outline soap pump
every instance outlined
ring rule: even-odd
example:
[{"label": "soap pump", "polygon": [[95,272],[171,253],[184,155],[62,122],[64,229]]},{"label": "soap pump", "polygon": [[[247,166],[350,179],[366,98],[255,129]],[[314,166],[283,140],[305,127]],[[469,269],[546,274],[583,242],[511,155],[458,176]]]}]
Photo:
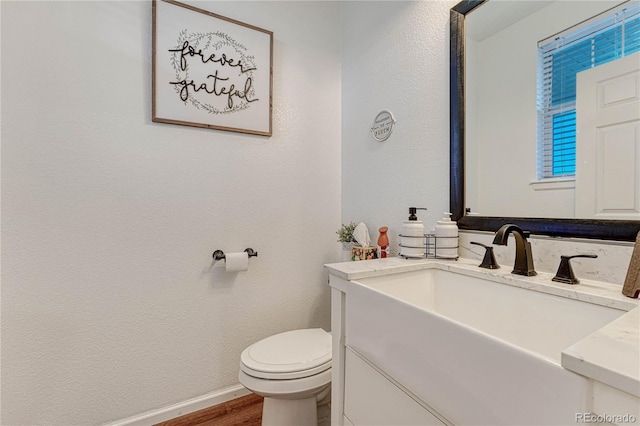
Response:
[{"label": "soap pump", "polygon": [[402,228],[402,233],[400,234],[401,240],[400,248],[401,247],[400,256],[407,258],[418,258],[425,257],[425,248],[426,248],[423,222],[418,220],[417,214],[417,210],[428,210],[425,208],[410,207],[408,220],[404,221]]},{"label": "soap pump", "polygon": [[435,227],[436,249],[436,257],[443,258],[456,259],[458,256],[458,230],[457,223],[451,220],[451,213],[445,212],[443,217],[439,222],[438,220]]}]

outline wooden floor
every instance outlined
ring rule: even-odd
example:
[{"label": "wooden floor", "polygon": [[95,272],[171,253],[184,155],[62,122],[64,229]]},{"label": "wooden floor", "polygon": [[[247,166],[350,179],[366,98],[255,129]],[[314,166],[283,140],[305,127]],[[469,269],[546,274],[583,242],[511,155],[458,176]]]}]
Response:
[{"label": "wooden floor", "polygon": [[206,425],[211,426],[261,426],[263,398],[255,394],[251,394],[240,398],[186,415],[164,422],[159,423],[154,426],[202,426]]}]

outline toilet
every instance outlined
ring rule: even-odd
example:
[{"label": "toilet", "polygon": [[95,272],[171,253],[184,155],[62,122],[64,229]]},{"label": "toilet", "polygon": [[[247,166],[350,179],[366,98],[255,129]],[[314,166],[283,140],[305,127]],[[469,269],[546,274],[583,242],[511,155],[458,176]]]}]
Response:
[{"label": "toilet", "polygon": [[271,336],[261,340],[246,348],[241,355],[240,369],[238,377],[241,384],[252,392],[264,397],[262,422],[262,426],[308,426],[329,425],[330,411],[329,407],[331,376],[331,334],[319,328],[289,331]]}]

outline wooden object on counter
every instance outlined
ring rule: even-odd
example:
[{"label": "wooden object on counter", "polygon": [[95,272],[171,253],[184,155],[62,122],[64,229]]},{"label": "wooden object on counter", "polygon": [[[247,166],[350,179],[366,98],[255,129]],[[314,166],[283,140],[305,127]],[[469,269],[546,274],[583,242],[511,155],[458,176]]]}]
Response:
[{"label": "wooden object on counter", "polygon": [[623,287],[622,292],[624,295],[632,298],[638,298],[640,291],[640,231],[636,238],[636,240],[629,266]]},{"label": "wooden object on counter", "polygon": [[389,239],[387,234],[388,230],[388,227],[384,226],[379,228],[379,237],[377,243],[380,248],[380,257],[382,258],[386,258],[387,256],[388,249],[389,243]]}]

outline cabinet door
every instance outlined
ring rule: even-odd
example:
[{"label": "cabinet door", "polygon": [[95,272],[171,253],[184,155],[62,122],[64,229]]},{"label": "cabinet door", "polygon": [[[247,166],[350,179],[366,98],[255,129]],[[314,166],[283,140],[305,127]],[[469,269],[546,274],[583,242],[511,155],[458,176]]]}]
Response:
[{"label": "cabinet door", "polygon": [[422,405],[373,368],[370,364],[350,349],[346,349],[345,377],[345,404],[344,413],[353,426],[377,426],[386,425],[390,426],[427,425],[445,425],[439,419],[432,414]]},{"label": "cabinet door", "polygon": [[589,414],[582,414],[585,423],[588,420],[599,421],[603,420],[612,424],[629,425],[636,425],[640,424],[640,398],[622,391],[600,382],[593,380],[593,403],[592,412],[595,413],[591,418]]}]

